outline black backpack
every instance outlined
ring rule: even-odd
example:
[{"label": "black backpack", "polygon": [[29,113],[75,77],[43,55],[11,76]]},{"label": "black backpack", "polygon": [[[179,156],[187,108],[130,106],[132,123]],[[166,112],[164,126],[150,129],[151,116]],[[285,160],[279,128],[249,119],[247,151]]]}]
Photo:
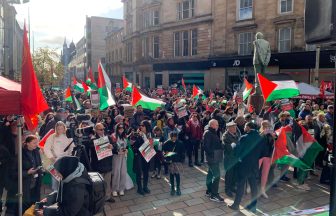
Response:
[{"label": "black backpack", "polygon": [[104,211],[104,208],[106,196],[106,185],[104,179],[100,173],[96,172],[90,172],[88,173],[89,177],[88,179],[90,183],[88,187],[89,192],[90,196],[90,211],[92,214],[96,214],[100,213]]}]

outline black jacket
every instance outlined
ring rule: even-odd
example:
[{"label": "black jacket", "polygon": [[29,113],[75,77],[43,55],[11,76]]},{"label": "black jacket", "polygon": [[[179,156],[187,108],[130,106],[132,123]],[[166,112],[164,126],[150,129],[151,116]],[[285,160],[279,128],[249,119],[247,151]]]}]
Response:
[{"label": "black jacket", "polygon": [[206,157],[209,164],[213,164],[214,158],[214,151],[217,150],[223,149],[223,147],[220,139],[218,135],[217,134],[216,130],[212,129],[214,128],[209,127],[204,133],[203,135],[204,141],[204,149],[206,153]]},{"label": "black jacket", "polygon": [[[99,160],[98,159],[95,149],[93,141],[98,138],[96,137],[95,137],[91,140],[90,147],[90,153],[91,163],[91,167],[94,172],[104,173],[111,172],[112,170],[112,156]],[[109,138],[110,144],[112,144],[112,140],[110,136],[107,138]]]},{"label": "black jacket", "polygon": [[261,149],[260,147],[261,137],[257,131],[253,130],[250,131],[250,132],[242,136],[240,140],[239,144],[236,149],[236,157],[238,157],[240,161],[240,163],[238,163],[238,177],[256,175],[258,171],[259,167],[259,160],[261,157]]},{"label": "black jacket", "polygon": [[171,140],[169,140],[165,142],[163,146],[163,150],[165,153],[170,152],[175,152],[176,154],[171,157],[173,163],[174,162],[184,162],[185,158],[185,148],[184,143],[178,140],[177,139],[175,143]]}]

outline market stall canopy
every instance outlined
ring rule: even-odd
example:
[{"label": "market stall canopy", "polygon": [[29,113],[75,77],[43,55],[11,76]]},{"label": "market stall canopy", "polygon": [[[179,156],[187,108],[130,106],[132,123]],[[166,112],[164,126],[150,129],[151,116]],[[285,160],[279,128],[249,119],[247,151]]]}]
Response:
[{"label": "market stall canopy", "polygon": [[[298,86],[300,93],[300,95],[296,98],[307,99],[314,99],[319,98],[321,97],[320,93],[320,89],[311,85],[310,85],[306,83],[299,83]],[[325,91],[325,95],[326,99],[332,99],[334,98],[334,94],[329,92]]]},{"label": "market stall canopy", "polygon": [[21,114],[21,108],[20,103],[21,99],[21,84],[15,82],[4,77],[0,76],[0,115],[2,115]]}]

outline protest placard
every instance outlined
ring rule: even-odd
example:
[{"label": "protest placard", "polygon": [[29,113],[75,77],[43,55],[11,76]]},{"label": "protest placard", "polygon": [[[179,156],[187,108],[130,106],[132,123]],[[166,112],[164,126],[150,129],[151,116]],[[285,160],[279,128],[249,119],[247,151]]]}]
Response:
[{"label": "protest placard", "polygon": [[145,143],[141,146],[140,146],[139,150],[144,159],[148,162],[155,156],[156,152],[153,147],[154,146],[149,144],[151,143],[148,141],[147,142],[143,142]]},{"label": "protest placard", "polygon": [[95,150],[97,155],[98,160],[101,160],[107,157],[112,156],[112,150],[108,148],[109,142],[109,140],[107,136],[105,136],[95,140],[94,141]]},{"label": "protest placard", "polygon": [[98,108],[100,104],[100,102],[99,95],[97,91],[91,91],[90,97],[91,101],[91,104],[93,108]]}]

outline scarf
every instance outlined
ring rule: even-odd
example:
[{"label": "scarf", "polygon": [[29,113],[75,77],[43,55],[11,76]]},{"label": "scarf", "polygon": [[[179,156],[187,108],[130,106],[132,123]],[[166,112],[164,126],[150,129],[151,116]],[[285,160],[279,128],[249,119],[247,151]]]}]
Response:
[{"label": "scarf", "polygon": [[62,184],[67,183],[68,183],[74,179],[80,177],[83,173],[84,169],[84,165],[81,163],[79,163],[79,164],[75,171],[72,173],[62,181]]}]

